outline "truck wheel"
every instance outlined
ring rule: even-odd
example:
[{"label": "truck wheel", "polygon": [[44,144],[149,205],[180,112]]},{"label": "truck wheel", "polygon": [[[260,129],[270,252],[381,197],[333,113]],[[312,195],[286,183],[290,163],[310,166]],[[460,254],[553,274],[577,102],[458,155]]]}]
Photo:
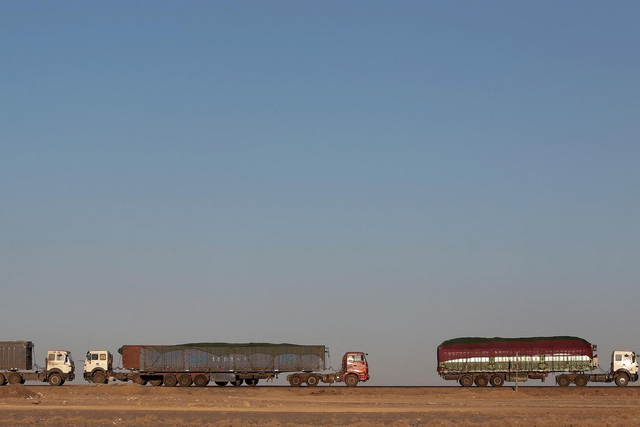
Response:
[{"label": "truck wheel", "polygon": [[54,386],[58,386],[62,385],[63,380],[61,375],[57,373],[53,373],[48,377],[48,381],[50,385]]},{"label": "truck wheel", "polygon": [[306,380],[306,382],[309,387],[313,387],[317,386],[319,381],[317,376],[313,375],[310,375]]},{"label": "truck wheel", "polygon": [[22,383],[22,376],[18,373],[14,373],[16,372],[9,374],[8,378],[7,379],[9,384],[18,384]]},{"label": "truck wheel", "polygon": [[183,374],[178,377],[178,382],[181,387],[189,387],[192,383],[192,379],[190,375]]},{"label": "truck wheel", "polygon": [[256,386],[258,382],[258,380],[256,379],[245,379],[245,384],[249,386]]},{"label": "truck wheel", "polygon": [[625,373],[622,373],[618,374],[615,380],[616,385],[619,387],[625,387],[628,385],[629,379],[628,375]]},{"label": "truck wheel", "polygon": [[347,386],[348,387],[356,387],[359,381],[359,379],[356,375],[352,374],[348,374],[345,379],[345,383]]},{"label": "truck wheel", "polygon": [[574,383],[579,387],[583,387],[587,385],[588,381],[588,379],[586,375],[581,375],[583,374],[579,375],[574,379]]},{"label": "truck wheel", "polygon": [[222,387],[227,385],[229,383],[225,381],[215,381],[215,383],[217,386],[221,386]]},{"label": "truck wheel", "polygon": [[173,387],[177,384],[177,380],[175,376],[173,375],[165,375],[164,378],[163,382],[166,387]]},{"label": "truck wheel", "polygon": [[476,386],[481,387],[485,387],[488,385],[489,381],[488,377],[484,375],[483,375],[476,377],[475,382]]},{"label": "truck wheel", "polygon": [[490,380],[491,385],[494,387],[499,387],[503,386],[504,382],[504,378],[500,375],[493,375]]},{"label": "truck wheel", "polygon": [[472,386],[474,381],[472,376],[470,375],[465,375],[460,378],[459,382],[462,387],[468,387]]},{"label": "truck wheel", "polygon": [[134,375],[133,379],[132,380],[135,384],[139,384],[139,385],[143,386],[147,384],[147,380],[143,379],[140,375]]},{"label": "truck wheel", "polygon": [[155,379],[149,380],[149,383],[151,386],[158,387],[162,385],[163,381],[160,377],[159,379]]},{"label": "truck wheel", "polygon": [[106,376],[103,372],[99,371],[97,372],[95,372],[92,376],[92,382],[96,384],[105,384],[106,382]]},{"label": "truck wheel", "polygon": [[6,379],[4,375],[0,373],[0,386],[2,386],[6,384]]},{"label": "truck wheel", "polygon": [[571,382],[570,378],[566,375],[560,375],[557,379],[557,384],[561,387],[565,387],[569,386]]},{"label": "truck wheel", "polygon": [[241,386],[243,382],[243,379],[239,378],[238,377],[235,381],[231,382],[231,385],[237,387],[237,386]]},{"label": "truck wheel", "polygon": [[208,384],[209,380],[209,378],[205,375],[197,375],[194,379],[194,385],[197,387],[204,387]]},{"label": "truck wheel", "polygon": [[299,387],[302,383],[302,379],[299,375],[295,375],[295,374],[291,376],[289,380],[291,386],[294,387]]}]

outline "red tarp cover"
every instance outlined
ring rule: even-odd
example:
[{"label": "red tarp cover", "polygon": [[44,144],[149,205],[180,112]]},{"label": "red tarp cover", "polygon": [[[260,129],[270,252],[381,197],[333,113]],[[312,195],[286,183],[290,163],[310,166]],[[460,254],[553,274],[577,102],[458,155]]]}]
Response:
[{"label": "red tarp cover", "polygon": [[559,354],[582,355],[592,358],[593,354],[592,345],[584,339],[570,336],[559,336],[553,337],[509,338],[458,338],[443,342],[438,348],[438,363],[462,358],[479,357],[494,357],[498,356],[507,357],[518,355],[523,356],[531,356],[543,354]]}]

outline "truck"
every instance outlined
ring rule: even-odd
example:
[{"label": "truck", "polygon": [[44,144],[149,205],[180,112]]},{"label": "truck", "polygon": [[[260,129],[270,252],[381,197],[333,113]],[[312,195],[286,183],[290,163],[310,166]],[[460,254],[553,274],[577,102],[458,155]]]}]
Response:
[{"label": "truck", "polygon": [[67,380],[72,381],[75,377],[75,365],[71,353],[66,350],[48,350],[45,360],[45,368],[43,369],[36,367],[34,370],[33,355],[34,344],[30,341],[0,341],[0,385],[11,384],[23,384],[27,381],[36,381],[47,382],[54,386],[62,386]]},{"label": "truck", "polygon": [[556,384],[564,388],[572,383],[578,386],[585,386],[590,382],[608,383],[613,382],[620,388],[638,380],[638,363],[635,352],[628,350],[617,350],[612,352],[610,369],[606,372],[593,373],[598,367],[597,347],[584,339],[572,336],[553,336],[549,337],[504,338],[484,338],[472,337],[451,339],[443,342],[437,349],[437,372],[444,380],[454,380],[464,387],[475,385],[481,387],[491,385],[497,387],[502,386],[505,381],[514,382],[523,382],[529,379],[539,379],[543,381],[551,374],[556,374]]},{"label": "truck", "polygon": [[177,345],[124,345],[118,351],[122,356],[122,368],[113,368],[113,355],[107,350],[89,350],[84,365],[84,380],[97,384],[105,384],[111,381],[130,381],[143,385],[147,384],[170,387],[178,385],[184,387],[192,385],[203,387],[212,382],[219,386],[231,385],[236,386],[243,384],[254,386],[261,380],[272,381],[281,374],[288,373],[287,380],[291,386],[298,387],[304,384],[313,388],[320,382],[329,384],[343,382],[349,387],[355,387],[358,383],[369,380],[369,371],[365,352],[348,352],[343,356],[341,369],[336,372],[327,372],[328,347],[321,345],[307,345],[256,343],[194,343]]}]

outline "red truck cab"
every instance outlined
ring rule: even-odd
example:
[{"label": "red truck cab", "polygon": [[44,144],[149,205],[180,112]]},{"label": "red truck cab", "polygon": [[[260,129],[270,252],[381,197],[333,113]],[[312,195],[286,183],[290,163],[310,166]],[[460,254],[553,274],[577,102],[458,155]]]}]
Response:
[{"label": "red truck cab", "polygon": [[369,369],[366,357],[366,353],[358,352],[347,352],[343,357],[342,366],[342,370],[344,373],[344,380],[347,386],[351,387],[355,387],[359,381],[365,381],[369,380]]}]

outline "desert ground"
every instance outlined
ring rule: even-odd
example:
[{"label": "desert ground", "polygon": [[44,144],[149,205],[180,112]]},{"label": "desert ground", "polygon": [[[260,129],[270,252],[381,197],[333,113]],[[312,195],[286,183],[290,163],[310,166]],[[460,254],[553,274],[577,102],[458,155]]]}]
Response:
[{"label": "desert ground", "polygon": [[521,386],[517,391],[512,387],[493,388],[429,387],[359,387],[352,389],[342,386],[292,387],[225,387],[209,386],[205,388],[155,387],[121,383],[108,385],[71,385],[59,387],[44,385],[11,385],[0,387],[0,423],[4,425],[58,425],[143,426],[161,425],[180,426],[233,426],[256,425],[260,426],[337,425],[368,426],[372,425],[413,426],[482,426],[505,425],[543,426],[587,426],[640,425],[640,386],[620,388],[610,386],[577,388],[541,387]]}]

